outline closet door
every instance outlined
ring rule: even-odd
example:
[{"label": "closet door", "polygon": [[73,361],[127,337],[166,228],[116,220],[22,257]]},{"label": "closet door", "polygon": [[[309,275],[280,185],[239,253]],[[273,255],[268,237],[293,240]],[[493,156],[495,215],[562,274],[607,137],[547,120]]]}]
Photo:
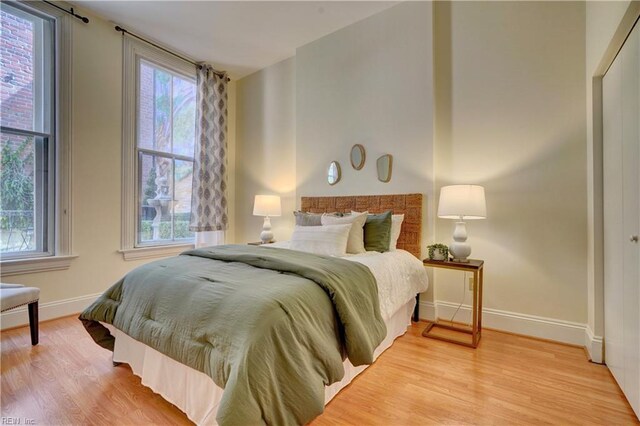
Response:
[{"label": "closet door", "polygon": [[640,268],[640,245],[636,240],[640,230],[640,100],[640,26],[636,25],[635,29],[625,43],[622,59],[622,160],[623,234],[623,293],[624,297],[623,316],[624,359],[625,378],[624,393],[640,418]]},{"label": "closet door", "polygon": [[622,241],[624,237],[622,203],[623,205],[622,132],[622,64],[620,54],[607,72],[603,79],[603,165],[604,243],[605,337],[605,362],[621,388],[624,388],[623,307],[623,246]]},{"label": "closet door", "polygon": [[634,410],[640,419],[640,244],[637,237],[640,232],[640,26],[636,26],[612,65],[603,79],[603,103],[604,229],[605,316],[605,361]]}]

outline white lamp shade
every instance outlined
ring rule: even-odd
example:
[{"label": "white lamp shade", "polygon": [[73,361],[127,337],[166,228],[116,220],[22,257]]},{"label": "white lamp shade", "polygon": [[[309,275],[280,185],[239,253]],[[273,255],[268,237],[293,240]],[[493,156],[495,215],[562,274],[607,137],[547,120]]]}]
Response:
[{"label": "white lamp shade", "polygon": [[268,216],[272,217],[277,216],[281,216],[281,200],[279,196],[269,195],[256,195],[255,197],[253,213],[254,216]]},{"label": "white lamp shade", "polygon": [[438,211],[438,217],[449,219],[482,219],[486,218],[486,205],[484,187],[476,185],[453,185],[441,187]]}]

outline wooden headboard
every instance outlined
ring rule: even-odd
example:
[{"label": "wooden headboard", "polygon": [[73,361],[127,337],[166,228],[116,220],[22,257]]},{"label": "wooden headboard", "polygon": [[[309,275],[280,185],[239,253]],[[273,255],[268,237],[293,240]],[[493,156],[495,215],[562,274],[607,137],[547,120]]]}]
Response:
[{"label": "wooden headboard", "polygon": [[397,245],[397,248],[406,250],[421,259],[422,210],[423,194],[396,194],[392,195],[352,196],[301,197],[301,211],[314,213],[347,212],[356,211],[360,212],[367,211],[371,213],[382,213],[390,210],[395,214],[401,214],[405,215]]}]

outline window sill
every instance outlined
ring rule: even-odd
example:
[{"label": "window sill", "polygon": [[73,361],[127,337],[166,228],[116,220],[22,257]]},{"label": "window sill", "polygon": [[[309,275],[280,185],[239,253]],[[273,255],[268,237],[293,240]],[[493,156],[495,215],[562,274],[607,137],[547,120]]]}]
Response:
[{"label": "window sill", "polygon": [[0,275],[1,277],[16,275],[60,270],[64,270],[69,268],[72,260],[78,257],[77,255],[61,255],[57,256],[52,256],[31,258],[7,260],[0,261]]},{"label": "window sill", "polygon": [[181,253],[186,250],[192,249],[195,247],[193,243],[189,243],[185,244],[179,244],[163,246],[152,246],[118,250],[122,254],[125,261],[129,261],[142,259],[173,256]]}]

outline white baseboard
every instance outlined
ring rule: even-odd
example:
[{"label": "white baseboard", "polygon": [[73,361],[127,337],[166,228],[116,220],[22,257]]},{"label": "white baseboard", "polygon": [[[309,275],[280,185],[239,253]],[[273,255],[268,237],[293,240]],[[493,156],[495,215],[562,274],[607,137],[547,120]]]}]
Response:
[{"label": "white baseboard", "polygon": [[587,326],[585,336],[585,347],[592,362],[602,364],[604,359],[603,352],[604,347],[603,342],[603,336],[595,336],[593,332],[589,326]]},{"label": "white baseboard", "polygon": [[[499,330],[576,345],[585,346],[592,361],[598,363],[603,363],[603,337],[594,335],[590,328],[585,324],[487,308],[483,308],[483,326]],[[39,305],[39,320],[43,321],[80,313],[84,309],[99,297],[102,293],[98,293],[62,300],[43,303]],[[430,320],[437,318],[450,319],[453,315],[459,304],[442,301],[433,302],[427,301],[420,301],[420,318]],[[28,324],[27,306],[3,313],[0,317],[0,330],[11,328]],[[472,308],[468,305],[463,305],[455,316],[455,321],[464,322],[470,322]]]},{"label": "white baseboard", "polygon": [[419,306],[419,315],[420,319],[434,320],[437,317],[436,306],[433,302],[427,301],[420,301]]},{"label": "white baseboard", "polygon": [[[483,315],[482,326],[490,328],[575,345],[584,346],[587,338],[587,328],[585,324],[519,313],[487,308],[483,308]],[[433,320],[437,317],[443,319],[450,319],[458,308],[458,304],[439,300],[434,303],[425,301],[420,303],[420,317],[424,319]],[[454,321],[470,323],[471,319],[471,305],[462,305],[455,317]],[[600,337],[600,346],[603,341]],[[596,358],[592,356],[594,363]]]},{"label": "white baseboard", "polygon": [[[98,293],[68,299],[43,303],[39,303],[39,320],[44,321],[48,320],[80,313],[102,294]],[[0,317],[0,329],[6,329],[29,324],[28,319],[27,307],[24,306],[14,310],[2,313]]]}]

